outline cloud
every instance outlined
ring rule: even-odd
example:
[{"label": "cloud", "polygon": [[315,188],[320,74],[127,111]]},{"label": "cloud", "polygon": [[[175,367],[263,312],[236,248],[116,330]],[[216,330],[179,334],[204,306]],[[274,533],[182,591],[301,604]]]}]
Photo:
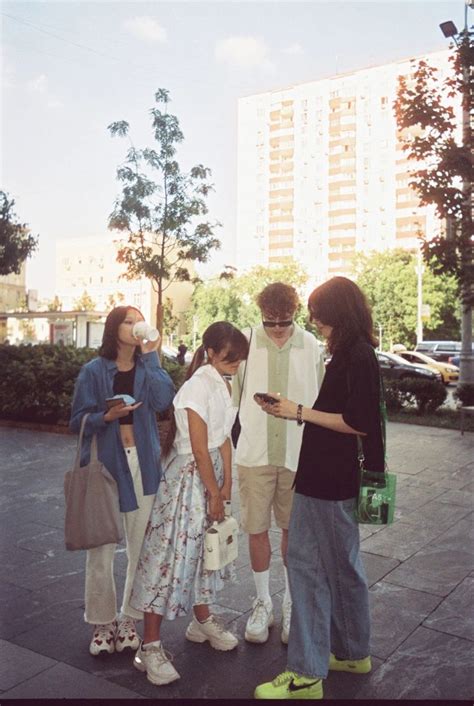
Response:
[{"label": "cloud", "polygon": [[164,43],[167,41],[167,32],[154,18],[147,16],[138,16],[124,21],[123,25],[125,29],[135,36],[146,41]]},{"label": "cloud", "polygon": [[284,54],[291,55],[300,55],[304,54],[304,50],[302,46],[302,45],[297,42],[294,42],[286,47],[282,50]]},{"label": "cloud", "polygon": [[63,107],[64,104],[58,99],[54,97],[52,97],[48,100],[47,105],[48,107],[54,109]]},{"label": "cloud", "polygon": [[270,52],[268,47],[263,39],[259,37],[245,36],[235,36],[216,41],[215,52],[215,58],[220,63],[227,64],[230,68],[251,69],[259,68],[266,71],[272,71],[276,68],[270,58]]},{"label": "cloud", "polygon": [[46,93],[48,86],[48,80],[46,74],[42,74],[38,76],[38,77],[27,82],[27,86],[30,91],[40,93]]}]

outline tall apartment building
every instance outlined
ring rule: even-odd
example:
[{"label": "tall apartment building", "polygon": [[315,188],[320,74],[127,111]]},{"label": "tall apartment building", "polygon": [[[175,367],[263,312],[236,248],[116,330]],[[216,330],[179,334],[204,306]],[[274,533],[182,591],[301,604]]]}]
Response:
[{"label": "tall apartment building", "polygon": [[[410,166],[401,147],[393,109],[399,74],[410,75],[412,68],[407,60],[242,98],[239,102],[238,125],[238,193],[236,265],[241,270],[258,264],[269,265],[294,259],[306,267],[315,283],[337,274],[350,275],[354,253],[397,247],[416,249],[418,231],[436,234],[441,226],[430,207],[419,207],[417,195],[408,187]],[[427,60],[439,68],[441,78],[449,70],[448,51],[429,54]]]}]

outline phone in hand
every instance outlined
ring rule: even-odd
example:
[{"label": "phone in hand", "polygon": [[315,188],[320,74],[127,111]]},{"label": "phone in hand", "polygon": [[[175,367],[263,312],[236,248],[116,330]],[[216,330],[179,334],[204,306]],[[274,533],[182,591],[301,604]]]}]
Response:
[{"label": "phone in hand", "polygon": [[260,392],[258,392],[254,394],[254,398],[258,398],[258,400],[269,404],[275,404],[279,401],[278,400],[266,393]]},{"label": "phone in hand", "polygon": [[105,400],[106,406],[108,410],[117,405],[122,406],[130,405],[135,404],[135,399],[129,395],[124,394],[120,394]]}]

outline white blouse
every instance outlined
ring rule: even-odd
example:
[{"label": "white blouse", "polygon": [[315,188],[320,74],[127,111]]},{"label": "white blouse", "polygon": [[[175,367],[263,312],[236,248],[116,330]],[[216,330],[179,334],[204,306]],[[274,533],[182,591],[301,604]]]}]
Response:
[{"label": "white blouse", "polygon": [[177,429],[174,444],[179,454],[192,453],[187,414],[187,408],[191,409],[197,413],[207,425],[208,437],[208,449],[210,450],[220,447],[229,436],[237,413],[237,408],[233,404],[226,382],[212,365],[206,364],[197,369],[191,378],[184,383],[176,395],[173,402]]}]

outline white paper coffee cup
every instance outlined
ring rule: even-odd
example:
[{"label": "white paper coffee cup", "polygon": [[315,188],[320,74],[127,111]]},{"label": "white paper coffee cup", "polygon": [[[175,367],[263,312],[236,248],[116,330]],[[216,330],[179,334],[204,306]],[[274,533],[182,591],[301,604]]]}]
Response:
[{"label": "white paper coffee cup", "polygon": [[133,336],[140,339],[153,342],[159,339],[159,331],[144,321],[139,321],[134,324],[132,331]]}]

